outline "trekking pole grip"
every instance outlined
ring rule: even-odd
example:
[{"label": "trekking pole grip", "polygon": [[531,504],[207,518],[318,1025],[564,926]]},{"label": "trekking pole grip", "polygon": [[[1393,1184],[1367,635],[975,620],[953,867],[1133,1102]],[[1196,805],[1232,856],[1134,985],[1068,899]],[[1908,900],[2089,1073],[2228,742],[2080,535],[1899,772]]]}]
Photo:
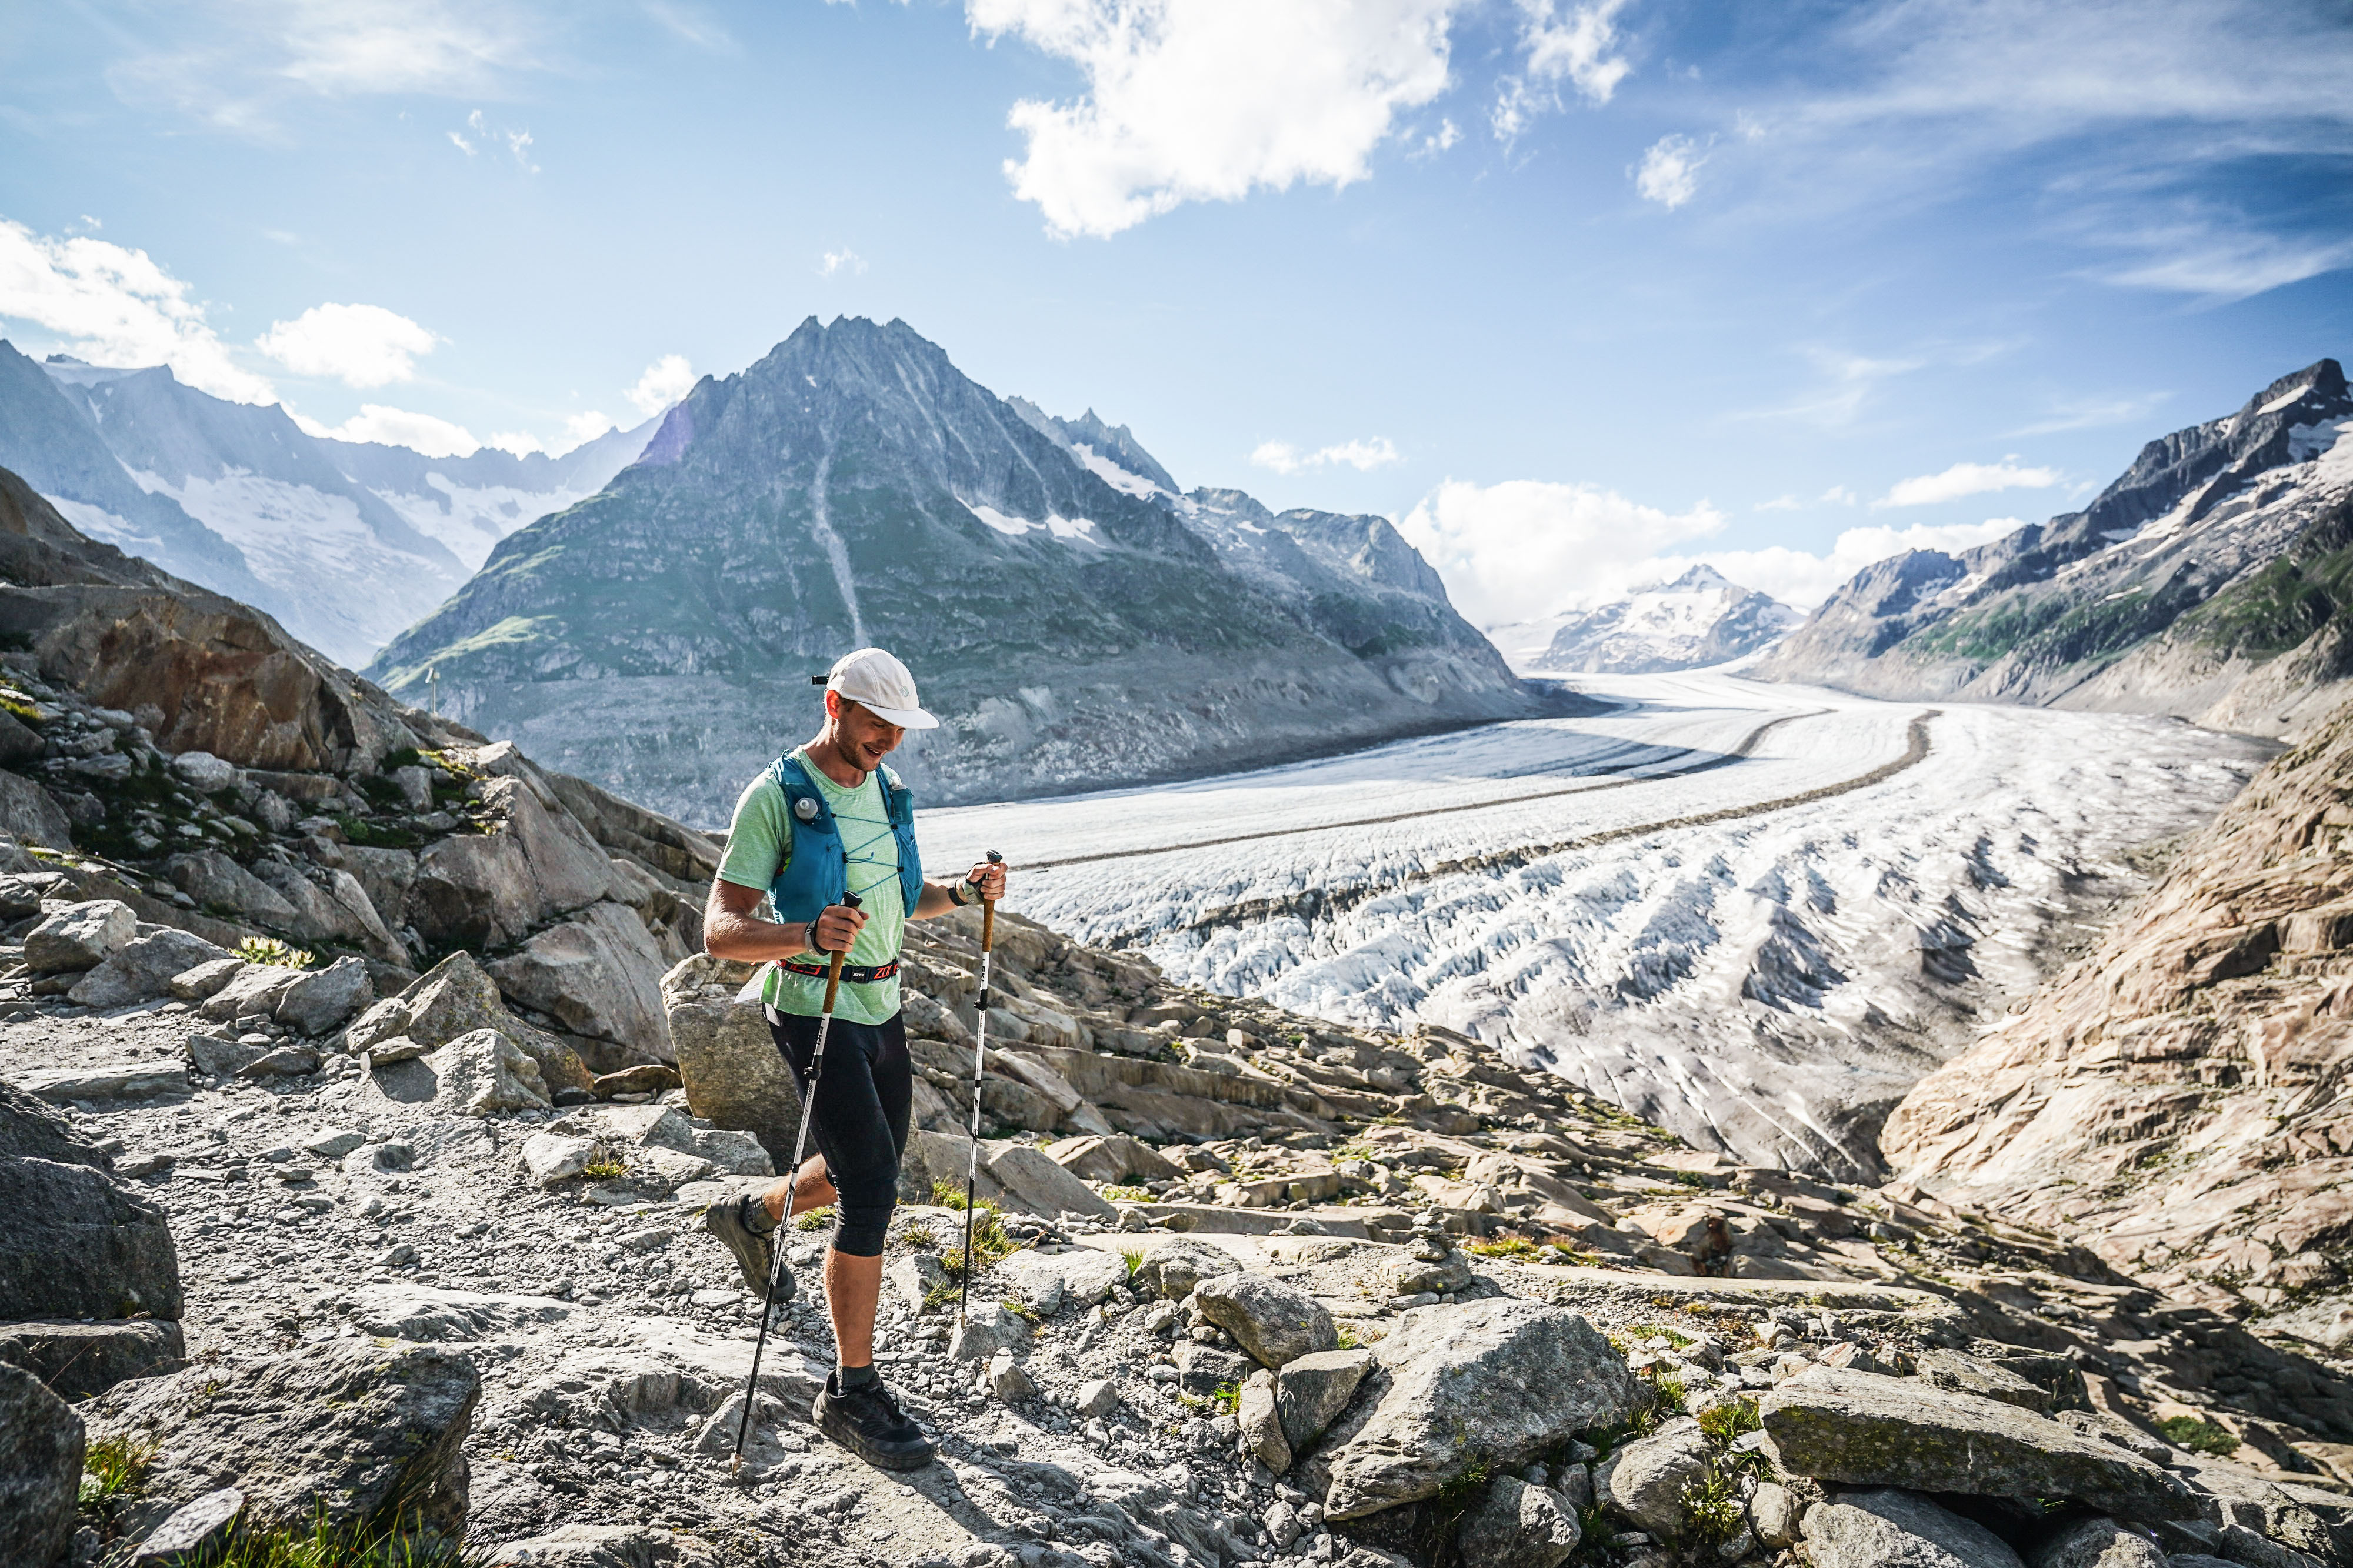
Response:
[{"label": "trekking pole grip", "polygon": [[[983,922],[982,945],[985,952],[993,947],[993,926],[995,900],[983,900]],[[1002,865],[1003,858],[1000,852],[991,849],[987,852],[987,860],[992,865]]]},{"label": "trekking pole grip", "polygon": [[[823,1013],[829,1016],[835,1011],[837,997],[847,949],[831,952],[828,968],[828,982],[822,1009]],[[861,900],[858,895],[846,893],[842,901],[844,906],[852,910],[860,908]]]}]

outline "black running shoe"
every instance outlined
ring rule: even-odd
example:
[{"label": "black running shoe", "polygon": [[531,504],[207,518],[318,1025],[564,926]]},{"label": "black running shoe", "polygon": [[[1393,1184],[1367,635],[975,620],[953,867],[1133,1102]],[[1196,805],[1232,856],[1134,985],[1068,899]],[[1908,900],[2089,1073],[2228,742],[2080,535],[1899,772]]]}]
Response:
[{"label": "black running shoe", "polygon": [[[766,1296],[771,1270],[775,1268],[776,1232],[755,1233],[744,1222],[742,1206],[749,1198],[738,1198],[712,1204],[703,1213],[704,1226],[732,1253],[737,1262],[747,1289],[756,1297]],[[790,1268],[776,1269],[775,1303],[789,1303],[797,1293],[797,1282]]]},{"label": "black running shoe", "polygon": [[844,1393],[837,1392],[837,1373],[830,1373],[813,1405],[813,1418],[819,1428],[853,1453],[878,1468],[894,1470],[916,1470],[933,1462],[936,1447],[903,1412],[885,1384],[879,1380]]}]

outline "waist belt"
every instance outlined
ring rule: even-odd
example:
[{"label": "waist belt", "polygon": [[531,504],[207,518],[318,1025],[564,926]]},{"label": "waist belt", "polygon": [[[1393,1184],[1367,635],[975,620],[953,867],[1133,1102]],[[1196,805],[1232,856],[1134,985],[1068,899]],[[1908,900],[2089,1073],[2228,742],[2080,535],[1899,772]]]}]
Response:
[{"label": "waist belt", "polygon": [[[839,979],[849,984],[872,984],[895,977],[900,973],[901,962],[895,960],[879,966],[843,963]],[[777,962],[781,969],[797,974],[821,979],[827,978],[830,965],[787,959]]]}]

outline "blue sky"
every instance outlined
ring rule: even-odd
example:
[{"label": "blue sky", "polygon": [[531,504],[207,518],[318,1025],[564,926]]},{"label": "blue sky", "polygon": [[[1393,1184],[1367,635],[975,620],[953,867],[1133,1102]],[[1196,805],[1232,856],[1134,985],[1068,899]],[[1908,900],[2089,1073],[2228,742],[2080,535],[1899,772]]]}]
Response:
[{"label": "blue sky", "polygon": [[1388,513],[1434,557],[1466,610],[1485,623],[1546,614],[1699,557],[1804,604],[1867,560],[1909,542],[1962,544],[2065,509],[2116,475],[2147,437],[2232,409],[2263,382],[2353,343],[2353,12],[2311,0],[1715,5],[1635,0],[873,0],[724,5],[668,0],[0,2],[0,330],[26,351],[174,365],[183,378],[356,435],[565,446],[601,418],[632,422],[695,374],[739,370],[809,315],[903,316],[989,387],[1128,424],[1184,483],[1240,485],[1271,503]]}]

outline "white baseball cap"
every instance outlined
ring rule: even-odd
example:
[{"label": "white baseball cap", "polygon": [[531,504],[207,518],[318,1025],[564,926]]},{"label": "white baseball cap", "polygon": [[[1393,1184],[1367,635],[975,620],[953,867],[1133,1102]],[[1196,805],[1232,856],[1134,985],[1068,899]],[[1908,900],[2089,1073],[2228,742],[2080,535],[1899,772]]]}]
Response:
[{"label": "white baseball cap", "polygon": [[938,727],[938,720],[920,707],[915,681],[904,664],[884,649],[869,647],[853,651],[837,661],[827,677],[814,678],[814,683],[838,692],[846,700],[857,702],[888,722],[910,729],[925,730]]}]

